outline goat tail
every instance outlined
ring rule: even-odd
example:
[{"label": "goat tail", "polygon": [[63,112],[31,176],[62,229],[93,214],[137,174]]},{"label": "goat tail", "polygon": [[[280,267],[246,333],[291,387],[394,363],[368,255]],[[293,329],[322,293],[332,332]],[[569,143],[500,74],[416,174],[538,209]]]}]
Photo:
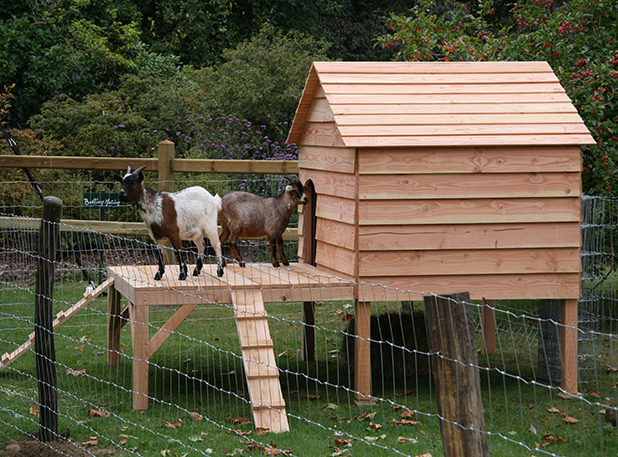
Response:
[{"label": "goat tail", "polygon": [[216,206],[217,212],[220,212],[222,208],[222,201],[221,197],[217,194],[214,195],[214,199]]}]

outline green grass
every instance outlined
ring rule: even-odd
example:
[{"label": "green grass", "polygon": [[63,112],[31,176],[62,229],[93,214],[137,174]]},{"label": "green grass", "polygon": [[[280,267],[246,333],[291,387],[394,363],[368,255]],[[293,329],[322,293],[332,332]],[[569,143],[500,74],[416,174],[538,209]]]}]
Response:
[{"label": "green grass", "polygon": [[[98,447],[132,450],[141,455],[199,455],[212,449],[213,455],[262,455],[264,451],[248,449],[251,443],[289,450],[295,455],[329,456],[336,453],[335,446],[346,451],[341,455],[396,455],[395,450],[405,455],[443,455],[434,386],[428,375],[405,380],[373,380],[373,395],[381,399],[372,406],[359,406],[354,403],[353,378],[341,360],[340,348],[345,324],[337,310],[348,310],[350,302],[326,302],[316,307],[316,361],[306,362],[300,357],[302,308],[300,303],[266,305],[278,368],[283,370],[280,380],[289,418],[291,433],[258,435],[251,423],[234,423],[234,419],[252,417],[233,314],[228,306],[200,305],[149,361],[149,410],[136,412],[132,407],[131,345],[129,325],[122,330],[120,365],[108,367],[106,349],[106,299],[103,295],[57,330],[55,337],[58,367],[59,430],[70,429],[74,441],[86,442],[97,435]],[[487,357],[479,354],[481,386],[491,456],[535,455],[536,442],[542,445],[541,452],[550,454],[600,456],[618,447],[617,433],[598,412],[606,405],[616,406],[616,374],[604,372],[613,346],[609,339],[599,338],[599,370],[593,383],[581,384],[585,399],[560,400],[557,387],[533,382],[536,375],[536,340],[524,340],[505,330],[497,338],[498,354]],[[30,407],[39,407],[34,353],[29,352],[0,373],[0,442],[23,439],[23,433],[38,430],[38,418],[31,414]],[[0,292],[0,354],[11,351],[32,332],[34,301],[32,290],[1,287]],[[81,299],[82,283],[62,280],[56,290],[55,313]],[[173,313],[173,308],[151,308],[151,335]],[[415,425],[398,425],[404,411],[417,411],[409,418],[420,423]],[[376,303],[372,313],[397,308],[395,303]],[[88,409],[110,412],[109,417],[89,417]],[[579,419],[575,424],[563,422],[565,415]],[[343,447],[339,439],[350,439],[351,447]],[[203,420],[193,420],[190,412],[199,414]],[[230,431],[251,432],[242,437]],[[413,441],[399,442],[400,436]],[[75,376],[82,369],[85,376]]]}]

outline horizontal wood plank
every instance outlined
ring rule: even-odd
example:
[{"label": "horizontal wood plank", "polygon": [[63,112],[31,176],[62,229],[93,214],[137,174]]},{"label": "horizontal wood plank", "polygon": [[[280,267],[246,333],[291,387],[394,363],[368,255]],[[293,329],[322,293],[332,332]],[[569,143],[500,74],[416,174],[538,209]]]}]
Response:
[{"label": "horizontal wood plank", "polygon": [[419,146],[455,147],[464,146],[526,146],[593,145],[597,142],[588,134],[530,134],[508,135],[504,134],[498,135],[467,135],[427,136],[420,135],[416,136],[346,136],[345,141],[345,146],[361,148]]},{"label": "horizontal wood plank", "polygon": [[[301,181],[306,184],[306,181],[310,179],[313,183],[315,188],[316,194],[320,195],[328,195],[351,199],[356,197],[356,182],[353,174],[341,173],[332,173],[320,170],[310,169],[303,169],[300,175]],[[318,201],[321,199],[318,196]]]},{"label": "horizontal wood plank", "polygon": [[333,85],[369,85],[373,86],[396,85],[412,86],[417,85],[429,85],[442,87],[449,84],[466,85],[503,85],[516,84],[535,87],[544,83],[553,83],[550,85],[560,87],[558,79],[553,72],[546,71],[525,73],[517,72],[510,73],[504,72],[498,74],[489,72],[463,73],[417,73],[413,71],[405,73],[325,73],[320,75],[320,82],[322,86],[329,87]]},{"label": "horizontal wood plank", "polygon": [[348,105],[334,104],[331,107],[333,114],[337,116],[338,122],[343,123],[343,116],[350,115],[358,116],[393,115],[450,115],[455,114],[466,115],[491,113],[500,114],[519,114],[526,113],[530,114],[559,113],[577,113],[576,108],[569,102],[540,103],[519,103],[515,102],[509,103],[466,103],[422,104],[418,103],[400,104],[352,104]]},{"label": "horizontal wood plank", "polygon": [[382,114],[368,115],[346,114],[336,116],[337,124],[341,126],[352,126],[403,125],[489,125],[505,124],[509,125],[518,124],[554,124],[583,123],[578,113],[510,113],[506,114],[498,113],[489,110],[483,113],[473,114],[442,113],[438,114],[419,114],[415,113],[405,114]]},{"label": "horizontal wood plank", "polygon": [[352,224],[347,224],[340,222],[321,218],[317,218],[316,223],[316,232],[315,236],[316,240],[322,241],[351,250],[355,249],[356,245],[356,227]]},{"label": "horizontal wood plank", "polygon": [[356,257],[355,251],[317,241],[316,246],[316,264],[319,268],[323,266],[332,270],[346,274],[351,276],[355,275]]},{"label": "horizontal wood plank", "polygon": [[579,247],[581,243],[581,231],[579,222],[568,222],[566,223],[541,223],[525,224],[521,223],[503,224],[455,224],[433,225],[400,225],[360,226],[359,231],[359,251],[365,251],[413,250],[418,249],[428,250],[451,249],[485,249]]},{"label": "horizontal wood plank", "polygon": [[339,73],[389,74],[406,73],[445,74],[476,73],[516,73],[553,72],[548,63],[540,61],[494,61],[472,62],[394,62],[313,62],[312,71],[316,71],[320,74]]},{"label": "horizontal wood plank", "polygon": [[324,170],[343,173],[354,173],[355,169],[355,159],[356,149],[350,148],[332,148],[300,145],[299,164],[300,168]]},{"label": "horizontal wood plank", "polygon": [[314,98],[306,117],[306,122],[334,122],[334,117],[332,111],[325,96],[318,98]]},{"label": "horizontal wood plank", "polygon": [[389,148],[363,149],[359,154],[359,174],[402,173],[412,174],[437,173],[468,173],[575,172],[581,171],[581,148],[565,146],[525,147],[511,146],[513,147],[461,147],[457,148],[449,147]]},{"label": "horizontal wood plank", "polygon": [[327,123],[305,122],[302,134],[298,140],[298,144],[305,145],[335,147],[346,147],[342,140],[341,135],[335,123]]},{"label": "horizontal wood plank", "polygon": [[501,174],[478,173],[472,174],[441,174],[419,175],[406,174],[388,175],[360,175],[359,180],[359,199],[364,200],[389,199],[421,199],[444,198],[515,198],[581,196],[581,178],[578,172],[571,173],[515,173],[507,175]]},{"label": "horizontal wood plank", "polygon": [[573,198],[499,199],[435,200],[391,200],[375,201],[367,200],[359,202],[359,225],[444,224],[456,224],[515,223],[558,222],[579,222],[581,218],[581,202],[579,197]]},{"label": "horizontal wood plank", "polygon": [[520,274],[543,273],[579,273],[581,269],[580,252],[579,248],[559,248],[555,249],[508,249],[458,250],[374,251],[359,253],[359,276],[406,276],[455,275]]},{"label": "horizontal wood plank", "polygon": [[393,84],[386,83],[346,84],[323,84],[324,89],[328,95],[345,94],[396,94],[401,95],[434,94],[543,94],[564,93],[562,86],[556,83],[540,83],[530,82],[526,84],[474,84],[458,83],[457,79],[450,83],[433,84],[427,83]]},{"label": "horizontal wood plank", "polygon": [[377,137],[384,136],[388,137],[405,136],[457,136],[472,135],[476,136],[485,135],[509,135],[513,136],[522,135],[583,134],[588,133],[587,129],[582,123],[542,124],[518,124],[504,125],[500,124],[450,125],[437,124],[431,125],[376,125],[369,129],[365,126],[338,126],[343,137],[359,137],[364,136]]},{"label": "horizontal wood plank", "polygon": [[354,224],[356,221],[356,204],[354,199],[347,199],[334,196],[324,195],[320,195],[316,204],[316,217],[337,221],[349,224]]},{"label": "horizontal wood plank", "polygon": [[511,103],[516,104],[539,103],[570,103],[570,99],[564,92],[550,92],[546,93],[522,94],[483,93],[473,94],[461,94],[457,93],[449,94],[436,93],[432,94],[326,94],[333,111],[337,110],[336,106],[359,105],[373,104],[378,105],[424,104],[494,104]]},{"label": "horizontal wood plank", "polygon": [[580,273],[566,273],[562,274],[493,275],[481,275],[404,277],[385,277],[381,276],[361,277],[361,281],[371,284],[379,284],[387,287],[359,285],[359,300],[378,301],[401,299],[402,291],[412,291],[419,294],[418,300],[422,300],[422,294],[446,294],[459,291],[469,291],[472,300],[517,299],[575,299],[581,297],[580,278]]}]

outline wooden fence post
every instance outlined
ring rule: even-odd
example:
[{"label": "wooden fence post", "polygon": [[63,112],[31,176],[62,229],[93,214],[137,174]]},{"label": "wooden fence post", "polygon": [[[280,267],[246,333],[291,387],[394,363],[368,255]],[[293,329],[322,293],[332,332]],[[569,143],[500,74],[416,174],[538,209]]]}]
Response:
[{"label": "wooden fence post", "polygon": [[472,308],[465,304],[470,302],[469,291],[439,296],[425,296],[424,301],[430,347],[432,371],[436,388],[444,455],[450,457],[489,456],[481,394],[474,318]]},{"label": "wooden fence post", "polygon": [[35,348],[40,410],[40,438],[43,442],[56,440],[58,436],[57,432],[58,424],[56,359],[53,326],[53,289],[56,254],[59,241],[59,222],[61,218],[62,208],[62,201],[55,197],[49,196],[44,198],[42,219],[39,234],[39,256],[37,260],[37,272],[35,302]]},{"label": "wooden fence post", "polygon": [[168,140],[163,140],[158,145],[158,165],[159,185],[159,189],[168,192],[175,192],[175,187],[174,174],[171,170],[171,162],[175,155],[175,147],[174,143]]},{"label": "wooden fence post", "polygon": [[[175,185],[174,174],[171,170],[171,162],[175,155],[175,146],[173,142],[168,140],[163,140],[158,145],[158,172],[159,190],[170,192],[175,192]],[[167,248],[163,250],[164,262],[167,265],[173,265],[177,262],[173,251],[171,248],[171,242],[165,240],[164,245]]]}]

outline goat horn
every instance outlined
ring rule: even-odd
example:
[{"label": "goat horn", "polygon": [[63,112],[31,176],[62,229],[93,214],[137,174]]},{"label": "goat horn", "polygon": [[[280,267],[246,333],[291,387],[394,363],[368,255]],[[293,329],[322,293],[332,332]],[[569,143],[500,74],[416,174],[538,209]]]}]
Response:
[{"label": "goat horn", "polygon": [[132,172],[135,174],[137,174],[146,168],[147,168],[146,164],[145,166],[140,167]]},{"label": "goat horn", "polygon": [[130,165],[127,165],[127,174],[130,174],[131,173],[131,169]]}]

